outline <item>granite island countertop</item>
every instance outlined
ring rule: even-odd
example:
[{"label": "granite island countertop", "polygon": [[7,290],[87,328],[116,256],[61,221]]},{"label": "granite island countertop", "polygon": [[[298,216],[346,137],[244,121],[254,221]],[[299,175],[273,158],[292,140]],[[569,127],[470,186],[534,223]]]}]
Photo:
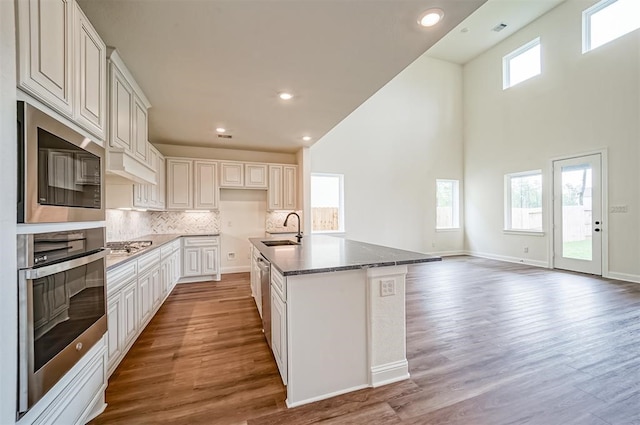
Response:
[{"label": "granite island countertop", "polygon": [[152,234],[129,240],[128,242],[143,241],[151,241],[152,243],[149,247],[137,250],[137,251],[126,254],[109,254],[106,258],[106,269],[109,270],[117,266],[137,258],[173,241],[181,237],[214,236],[219,236],[221,233],[210,233],[206,234]]},{"label": "granite island countertop", "polygon": [[312,235],[303,237],[301,245],[290,245],[271,247],[266,246],[262,241],[271,239],[276,240],[288,239],[295,242],[295,238],[250,238],[249,240],[264,257],[285,276],[318,273],[322,273],[376,267],[382,267],[441,261],[441,257],[345,239],[344,237],[324,235]]}]

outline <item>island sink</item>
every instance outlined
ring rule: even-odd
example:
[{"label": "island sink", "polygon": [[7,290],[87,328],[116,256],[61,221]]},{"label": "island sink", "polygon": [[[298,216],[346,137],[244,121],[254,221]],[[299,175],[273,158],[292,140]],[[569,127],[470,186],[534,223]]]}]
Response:
[{"label": "island sink", "polygon": [[301,243],[288,240],[267,240],[263,241],[260,241],[265,245],[270,247],[277,246],[299,245]]}]

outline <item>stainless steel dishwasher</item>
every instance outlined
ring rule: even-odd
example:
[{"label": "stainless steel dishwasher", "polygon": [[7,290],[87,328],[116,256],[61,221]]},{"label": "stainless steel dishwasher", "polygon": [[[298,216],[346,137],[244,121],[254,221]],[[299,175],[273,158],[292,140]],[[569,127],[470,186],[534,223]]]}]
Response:
[{"label": "stainless steel dishwasher", "polygon": [[271,264],[264,256],[260,255],[257,259],[257,265],[260,270],[261,293],[262,313],[263,331],[269,347],[271,347],[271,301],[270,278],[270,272]]}]

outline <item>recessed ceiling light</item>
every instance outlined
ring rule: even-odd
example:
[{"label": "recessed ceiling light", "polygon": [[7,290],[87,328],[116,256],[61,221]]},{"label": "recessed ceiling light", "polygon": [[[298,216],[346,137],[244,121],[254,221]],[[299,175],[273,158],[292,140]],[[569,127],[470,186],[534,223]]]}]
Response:
[{"label": "recessed ceiling light", "polygon": [[290,93],[285,92],[281,92],[280,94],[279,92],[279,98],[283,100],[289,100],[293,98],[293,95]]},{"label": "recessed ceiling light", "polygon": [[424,27],[430,27],[435,25],[441,21],[445,13],[440,9],[429,9],[422,14],[418,20],[419,24]]},{"label": "recessed ceiling light", "polygon": [[221,127],[217,127],[219,128],[216,128],[216,132],[221,133],[225,133],[226,131],[226,129]]},{"label": "recessed ceiling light", "polygon": [[303,141],[310,141],[311,139],[311,137],[309,136],[304,136],[302,137]]}]

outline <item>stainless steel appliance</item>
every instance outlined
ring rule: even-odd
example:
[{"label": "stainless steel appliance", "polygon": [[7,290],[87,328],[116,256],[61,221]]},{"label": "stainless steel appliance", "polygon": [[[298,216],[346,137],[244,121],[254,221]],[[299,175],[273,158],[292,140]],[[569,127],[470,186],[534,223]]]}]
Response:
[{"label": "stainless steel appliance", "polygon": [[25,102],[19,101],[18,106],[18,223],[35,223],[105,221],[104,194],[103,186],[104,176],[104,148],[41,111]]},{"label": "stainless steel appliance", "polygon": [[260,255],[257,259],[257,264],[260,271],[261,292],[262,314],[263,329],[265,337],[270,348],[272,343],[271,338],[271,299],[270,272],[271,264],[264,256]]},{"label": "stainless steel appliance", "polygon": [[104,228],[89,229],[40,234],[18,235],[19,361],[18,416],[26,412],[103,336],[107,328],[105,292],[106,283],[105,260],[108,250],[104,248]]}]

